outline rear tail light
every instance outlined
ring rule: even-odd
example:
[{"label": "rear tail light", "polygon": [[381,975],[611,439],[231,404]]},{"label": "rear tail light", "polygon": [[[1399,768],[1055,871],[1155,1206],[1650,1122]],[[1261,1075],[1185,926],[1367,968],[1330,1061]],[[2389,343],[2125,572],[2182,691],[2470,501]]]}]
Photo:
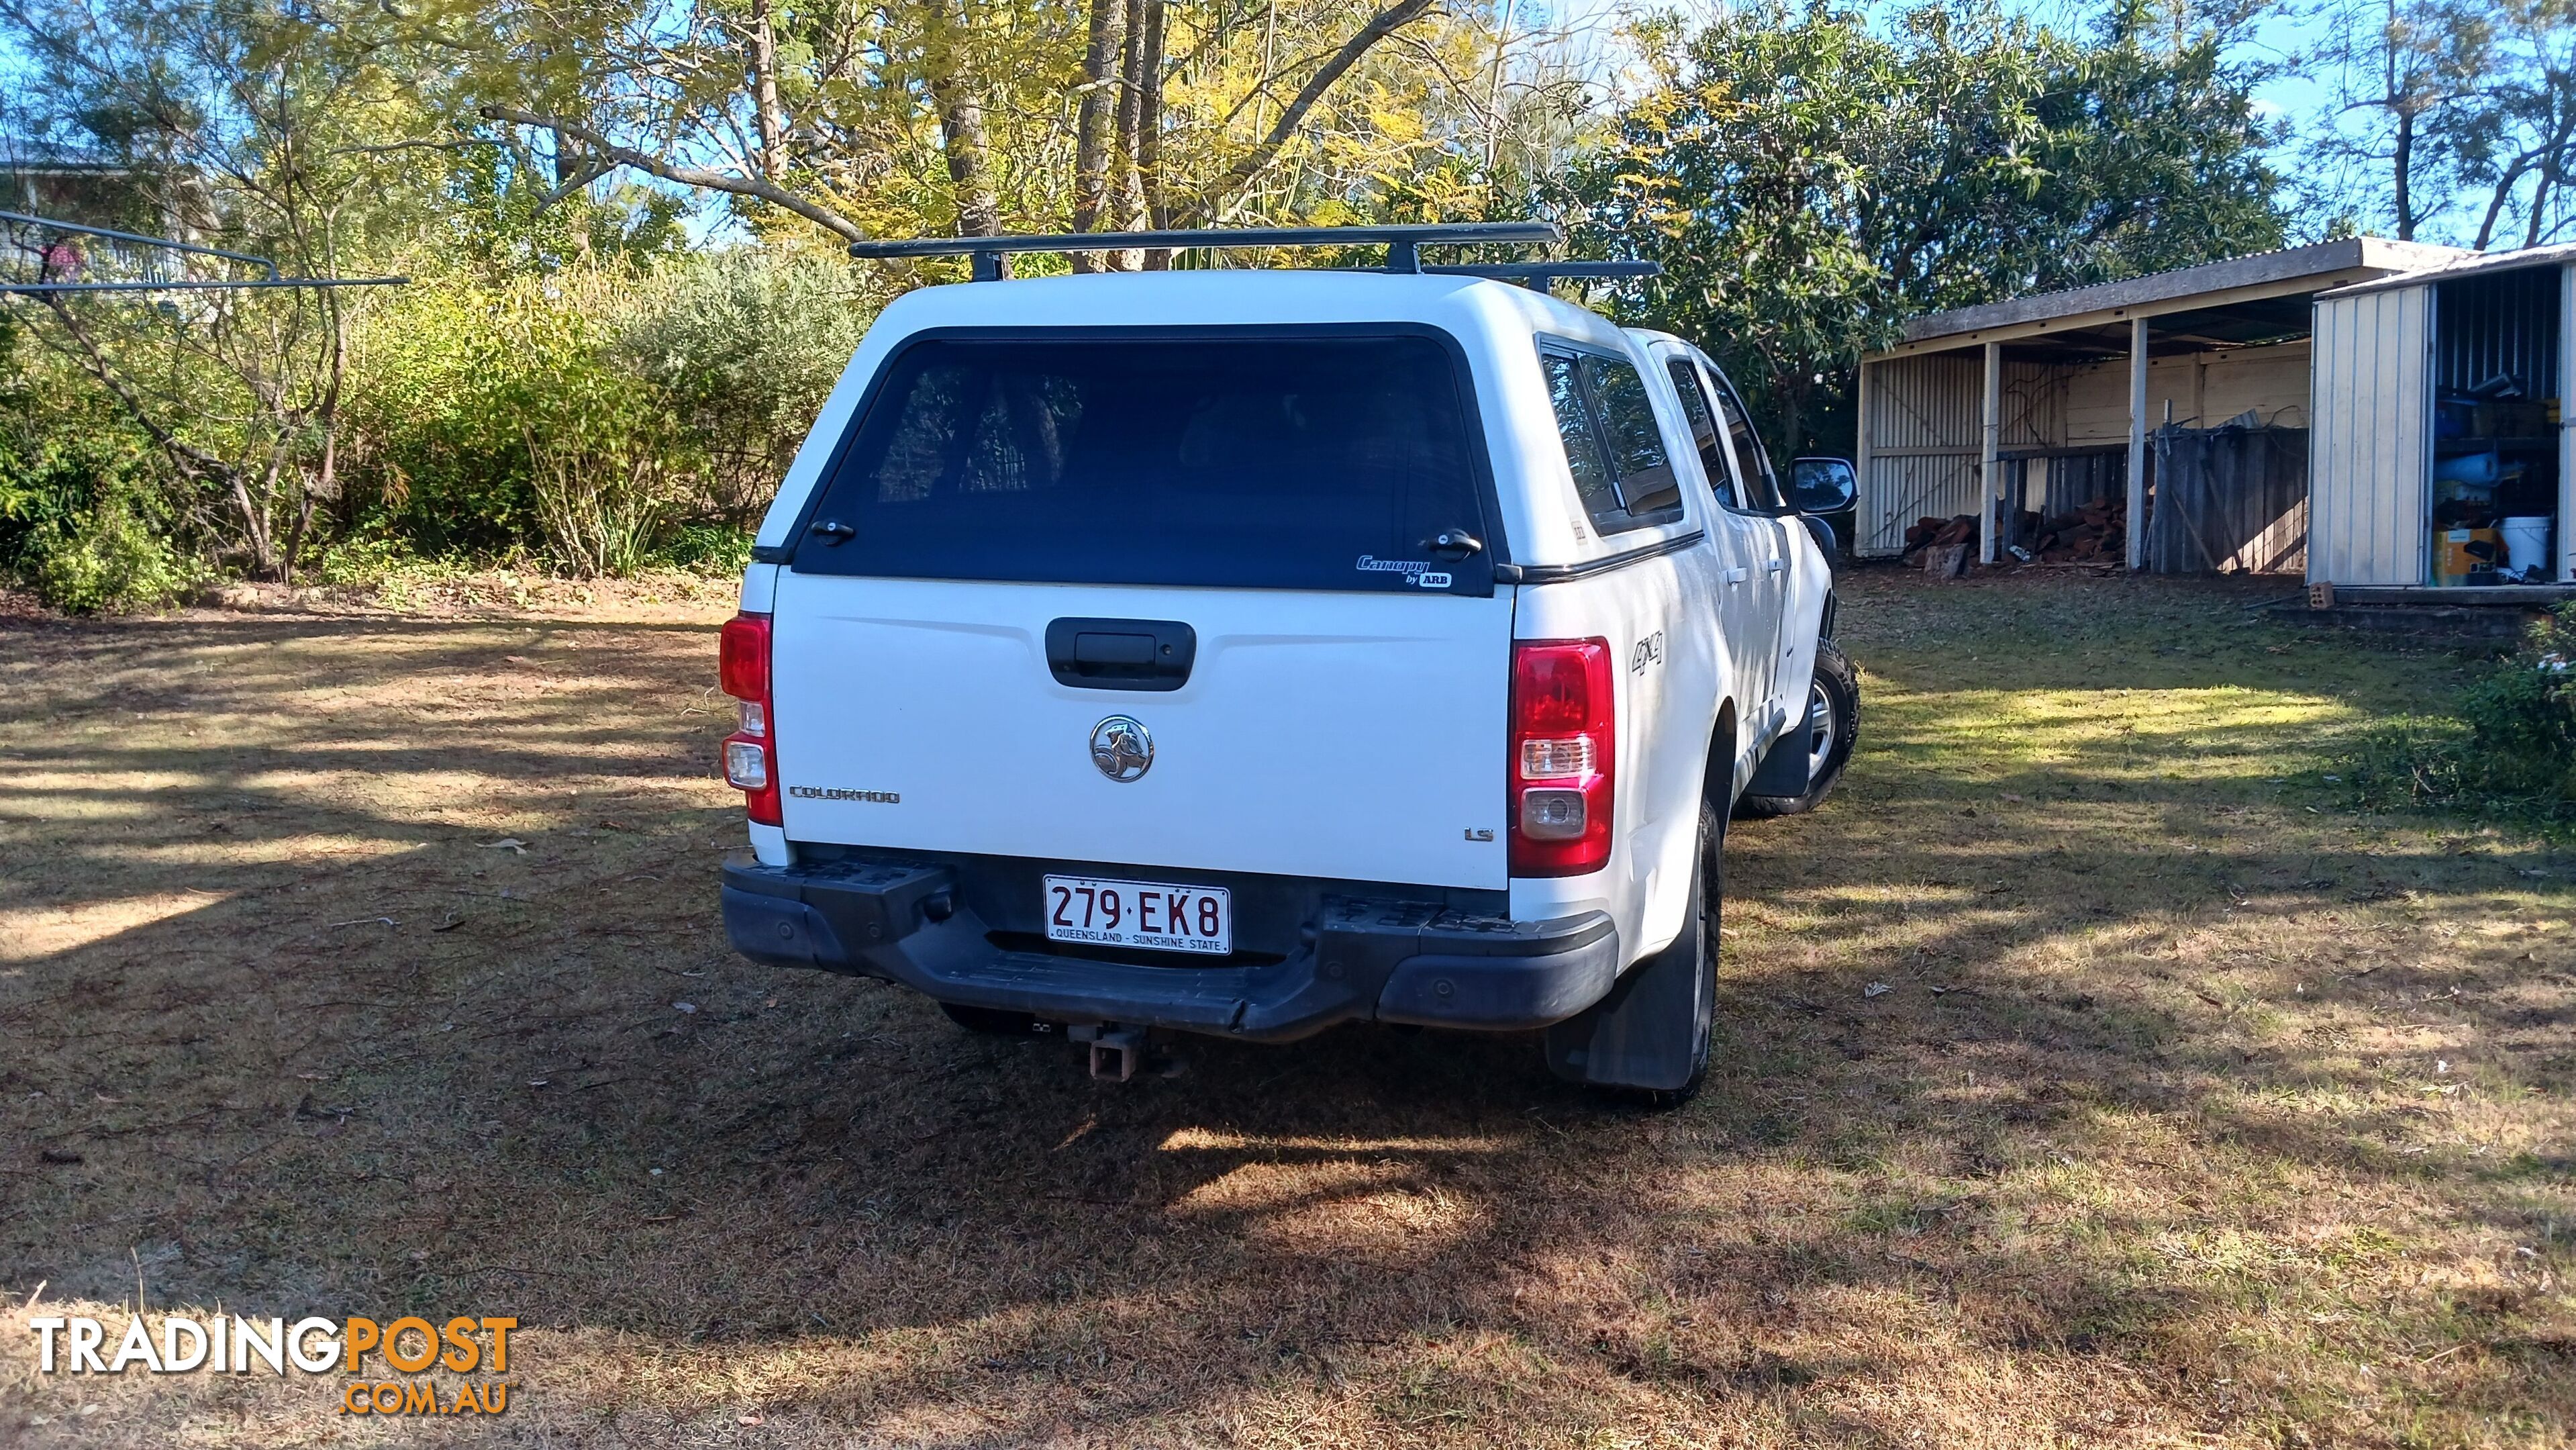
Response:
[{"label": "rear tail light", "polygon": [[1523,641],[1515,645],[1511,702],[1512,733],[1509,871],[1514,876],[1572,876],[1598,870],[1608,861],[1614,784],[1615,720],[1609,645],[1603,638],[1576,641]]},{"label": "rear tail light", "polygon": [[723,692],[740,702],[739,729],[723,742],[723,762],[728,783],[745,792],[748,818],[756,824],[783,825],[771,719],[771,618],[765,614],[743,613],[726,622],[720,636],[720,682]]}]

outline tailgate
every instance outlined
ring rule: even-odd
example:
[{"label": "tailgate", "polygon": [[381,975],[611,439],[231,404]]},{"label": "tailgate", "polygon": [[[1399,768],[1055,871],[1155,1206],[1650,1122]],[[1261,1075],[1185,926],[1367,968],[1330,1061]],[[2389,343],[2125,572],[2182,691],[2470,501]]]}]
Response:
[{"label": "tailgate", "polygon": [[[1504,808],[1511,609],[1508,591],[1485,597],[1085,587],[781,574],[772,651],[785,828],[791,840],[1499,890],[1507,886]],[[1110,640],[1186,624],[1196,647],[1185,684],[1167,691],[1062,683],[1048,653],[1049,624],[1079,617]],[[1143,727],[1122,760],[1116,742],[1096,761],[1093,738],[1117,715]],[[1150,746],[1150,763],[1135,774],[1134,746]]]},{"label": "tailgate", "polygon": [[772,674],[785,827],[790,839],[1098,863],[1495,889],[1507,886],[1503,808],[1512,598],[1493,581],[1488,468],[1463,354],[1452,339],[1409,323],[1317,327],[940,330],[892,350],[806,514],[794,560],[776,584]]}]

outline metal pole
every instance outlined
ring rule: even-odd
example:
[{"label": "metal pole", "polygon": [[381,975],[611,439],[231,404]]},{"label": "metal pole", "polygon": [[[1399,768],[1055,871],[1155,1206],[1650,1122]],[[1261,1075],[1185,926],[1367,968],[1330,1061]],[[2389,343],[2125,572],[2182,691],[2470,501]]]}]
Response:
[{"label": "metal pole", "polygon": [[1999,537],[2001,520],[1999,467],[2000,437],[2000,344],[1989,342],[1983,345],[1982,417],[1979,480],[1984,502],[1985,523],[1980,529],[1979,562],[1990,565],[1996,563],[2000,552]]},{"label": "metal pole", "polygon": [[2146,418],[2149,370],[2147,319],[2136,316],[2131,323],[2128,454],[2126,488],[2127,530],[2126,551],[2127,567],[2134,572],[2143,568],[2145,559],[2146,489]]},{"label": "metal pole", "polygon": [[23,224],[141,244],[179,252],[247,263],[263,268],[271,281],[279,278],[278,270],[271,259],[141,234],[55,220],[35,215],[0,211],[0,222]]},{"label": "metal pole", "polygon": [[2576,348],[2576,266],[2562,268],[2560,281],[2557,386],[2556,453],[2559,469],[2555,548],[2557,557],[2554,575],[2561,581],[2576,580],[2576,410],[2569,406],[2576,392],[2576,357],[2571,357],[2571,348]]},{"label": "metal pole", "polygon": [[1858,558],[1874,549],[1878,526],[1873,510],[1871,406],[1873,364],[1864,360],[1859,366],[1857,379],[1856,500],[1852,546],[1852,554]]}]

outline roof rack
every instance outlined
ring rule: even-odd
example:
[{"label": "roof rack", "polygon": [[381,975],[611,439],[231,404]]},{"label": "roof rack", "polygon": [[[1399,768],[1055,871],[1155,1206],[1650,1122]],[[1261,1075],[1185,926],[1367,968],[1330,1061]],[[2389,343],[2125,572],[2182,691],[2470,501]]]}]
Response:
[{"label": "roof rack", "polygon": [[1560,261],[1550,262],[1502,264],[1425,265],[1419,269],[1425,273],[1468,276],[1516,282],[1531,289],[1545,291],[1555,280],[1600,280],[1662,276],[1663,268],[1654,261]]},{"label": "roof rack", "polygon": [[[1422,266],[1418,249],[1424,245],[1555,244],[1564,240],[1560,227],[1542,220],[1461,223],[1326,227],[1165,230],[1048,235],[939,238],[855,242],[848,247],[851,256],[864,259],[895,259],[965,255],[972,258],[972,280],[1001,280],[1008,276],[1007,256],[1014,253],[1334,246],[1383,243],[1388,249],[1385,271],[1401,273],[1465,270]],[[1553,275],[1575,275],[1562,264],[1546,264]]]}]

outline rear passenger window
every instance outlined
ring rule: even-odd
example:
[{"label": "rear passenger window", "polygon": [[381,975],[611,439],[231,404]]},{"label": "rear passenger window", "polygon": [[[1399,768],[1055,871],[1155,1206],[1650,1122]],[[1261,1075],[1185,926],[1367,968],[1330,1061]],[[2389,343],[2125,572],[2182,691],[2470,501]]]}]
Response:
[{"label": "rear passenger window", "polygon": [[1681,500],[1677,476],[1671,465],[1642,375],[1628,362],[1598,355],[1547,349],[1540,354],[1572,478],[1593,522],[1604,533],[1671,521],[1679,515]]},{"label": "rear passenger window", "polygon": [[1706,476],[1719,501],[1728,508],[1740,508],[1731,467],[1720,439],[1715,419],[1694,365],[1686,359],[1675,359],[1669,363],[1668,370],[1682,404]]},{"label": "rear passenger window", "polygon": [[1727,423],[1736,455],[1744,467],[1746,489],[1754,509],[1777,510],[1785,507],[1770,461],[1746,410],[1728,380],[1719,375],[1714,381],[1717,392],[1717,401]]}]

